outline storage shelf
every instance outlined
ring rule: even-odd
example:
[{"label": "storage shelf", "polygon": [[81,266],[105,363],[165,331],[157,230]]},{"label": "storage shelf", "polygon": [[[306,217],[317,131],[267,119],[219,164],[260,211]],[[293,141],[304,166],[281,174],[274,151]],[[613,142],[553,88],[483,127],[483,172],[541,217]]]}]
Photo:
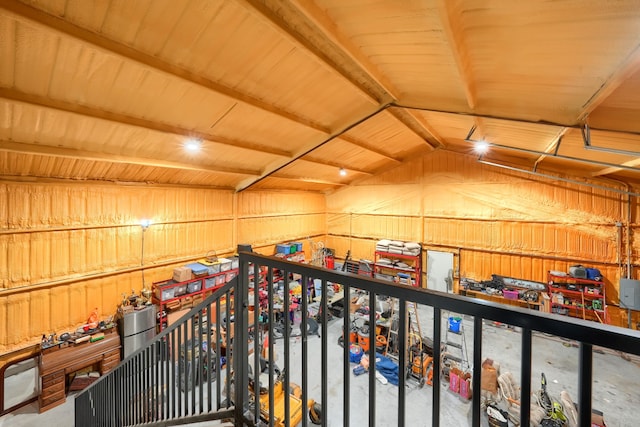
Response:
[{"label": "storage shelf", "polygon": [[605,297],[601,294],[596,294],[583,292],[575,290],[570,290],[565,288],[559,287],[551,287],[550,285],[549,290],[550,294],[557,293],[561,293],[564,295],[581,297],[584,296],[584,299],[592,300],[597,299],[602,299]]},{"label": "storage shelf", "polygon": [[[409,274],[408,285],[416,287],[422,287],[421,258],[421,250],[419,255],[396,254],[383,251],[375,251],[375,256],[373,266],[373,275],[375,278],[377,274],[392,276],[398,276],[389,274],[387,274],[392,272]],[[393,260],[403,260],[408,261],[407,264],[411,264],[413,267],[400,267],[392,265],[378,263],[379,258],[387,258]],[[399,284],[404,282],[402,280],[398,280]],[[402,279],[405,281],[408,279]]]},{"label": "storage shelf", "polygon": [[398,254],[381,251],[376,251],[376,254],[381,256],[384,258],[404,259],[413,260],[420,257],[420,255],[414,255]]},{"label": "storage shelf", "polygon": [[375,267],[383,268],[388,269],[405,272],[412,273],[416,273],[416,270],[412,268],[405,268],[384,264],[374,264]]},{"label": "storage shelf", "polygon": [[[551,302],[551,306],[564,308],[568,310],[567,315],[578,318],[586,318],[587,313],[590,317],[588,320],[597,320],[603,323],[608,323],[605,290],[605,282],[568,276],[559,276],[548,272],[548,287],[547,291]],[[584,301],[592,302],[598,300],[602,300],[602,309],[595,309],[560,303],[552,301],[556,293],[562,293],[563,297],[565,296],[569,297],[573,300],[577,299]],[[600,290],[599,294],[585,292],[585,288],[596,288]],[[567,285],[576,286],[575,290],[566,289]]]},{"label": "storage shelf", "polygon": [[[209,275],[180,282],[174,282],[172,279],[164,281],[154,282],[152,292],[152,303],[158,305],[158,313],[166,313],[168,306],[174,303],[180,303],[184,298],[200,296],[204,297],[218,289],[237,276],[239,269],[234,268],[219,272]],[[163,298],[163,292],[175,288],[186,287],[188,291],[188,286],[200,282],[200,289],[192,292],[186,292],[178,296],[174,296],[167,298]],[[158,316],[158,322],[159,332],[165,328],[164,321],[167,317],[167,314]],[[213,280],[214,284],[207,288],[207,280]]]},{"label": "storage shelf", "polygon": [[552,302],[552,306],[559,307],[576,310],[588,312],[593,312],[604,313],[604,310],[592,309],[590,309],[573,305],[561,304],[556,302]]}]

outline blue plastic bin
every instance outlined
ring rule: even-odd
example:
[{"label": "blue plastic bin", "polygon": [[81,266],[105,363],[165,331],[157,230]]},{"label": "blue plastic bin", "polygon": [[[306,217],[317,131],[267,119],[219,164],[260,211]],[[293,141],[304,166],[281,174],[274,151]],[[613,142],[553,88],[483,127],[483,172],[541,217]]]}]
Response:
[{"label": "blue plastic bin", "polygon": [[462,319],[459,317],[450,316],[448,319],[448,325],[449,331],[456,333],[460,333],[460,328]]}]

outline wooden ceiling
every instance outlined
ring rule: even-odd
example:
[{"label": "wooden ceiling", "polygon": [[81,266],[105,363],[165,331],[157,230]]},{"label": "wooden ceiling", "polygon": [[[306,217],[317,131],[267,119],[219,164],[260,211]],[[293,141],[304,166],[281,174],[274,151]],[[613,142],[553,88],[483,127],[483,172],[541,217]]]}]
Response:
[{"label": "wooden ceiling", "polygon": [[[325,192],[349,185],[437,149],[471,154],[473,141],[483,139],[491,144],[486,160],[506,162],[524,169],[567,171],[580,176],[604,176],[640,182],[640,0],[562,0],[550,1],[476,0],[97,0],[0,0],[0,178],[181,185],[236,189],[297,189]],[[193,155],[182,147],[189,137],[201,141],[201,151]]]}]

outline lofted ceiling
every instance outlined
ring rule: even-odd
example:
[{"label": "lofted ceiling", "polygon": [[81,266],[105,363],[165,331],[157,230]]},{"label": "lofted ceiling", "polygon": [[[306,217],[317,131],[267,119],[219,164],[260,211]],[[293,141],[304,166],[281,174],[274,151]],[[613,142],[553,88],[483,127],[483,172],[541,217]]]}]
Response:
[{"label": "lofted ceiling", "polygon": [[[0,178],[160,184],[235,189],[295,189],[326,192],[351,184],[438,149],[472,154],[473,142],[482,139],[491,144],[483,160],[533,171],[544,170],[640,182],[640,0],[288,0],[0,0]],[[201,141],[201,151],[192,154],[182,147],[189,137]]]}]

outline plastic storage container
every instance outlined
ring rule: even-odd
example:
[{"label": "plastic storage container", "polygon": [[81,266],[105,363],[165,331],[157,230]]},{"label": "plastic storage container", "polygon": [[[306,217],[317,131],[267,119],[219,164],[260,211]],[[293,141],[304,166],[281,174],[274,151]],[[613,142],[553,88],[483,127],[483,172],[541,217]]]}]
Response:
[{"label": "plastic storage container", "polygon": [[449,331],[456,333],[460,333],[460,328],[462,319],[459,317],[455,316],[450,316],[448,319],[448,327]]}]

